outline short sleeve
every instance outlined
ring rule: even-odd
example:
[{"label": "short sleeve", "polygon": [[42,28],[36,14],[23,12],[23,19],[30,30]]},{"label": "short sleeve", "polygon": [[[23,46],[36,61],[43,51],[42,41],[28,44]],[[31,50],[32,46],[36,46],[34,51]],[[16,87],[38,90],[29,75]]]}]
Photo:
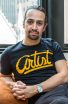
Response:
[{"label": "short sleeve", "polygon": [[8,50],[7,48],[2,54],[1,57],[1,73],[5,75],[10,75],[12,73],[11,70],[10,62]]},{"label": "short sleeve", "polygon": [[53,41],[52,42],[53,51],[54,57],[54,62],[58,61],[59,60],[64,60],[62,59],[67,60],[65,58],[61,47],[57,42]]}]

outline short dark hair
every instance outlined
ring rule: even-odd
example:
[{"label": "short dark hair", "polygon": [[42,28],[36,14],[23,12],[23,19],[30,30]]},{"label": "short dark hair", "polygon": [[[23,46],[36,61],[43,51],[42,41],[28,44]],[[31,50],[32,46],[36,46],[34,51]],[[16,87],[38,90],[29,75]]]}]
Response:
[{"label": "short dark hair", "polygon": [[23,23],[25,21],[27,12],[31,9],[35,9],[40,11],[44,13],[45,15],[45,25],[47,22],[47,18],[46,11],[43,7],[39,6],[30,6],[30,8],[29,6],[25,12],[24,19]]}]

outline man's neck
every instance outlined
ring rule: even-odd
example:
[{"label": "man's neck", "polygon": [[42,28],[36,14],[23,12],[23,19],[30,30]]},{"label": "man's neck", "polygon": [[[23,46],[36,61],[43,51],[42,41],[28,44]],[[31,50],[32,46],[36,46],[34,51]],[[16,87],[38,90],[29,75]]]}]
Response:
[{"label": "man's neck", "polygon": [[29,40],[29,41],[24,39],[22,42],[22,44],[30,46],[39,44],[40,43],[40,39],[38,40]]}]

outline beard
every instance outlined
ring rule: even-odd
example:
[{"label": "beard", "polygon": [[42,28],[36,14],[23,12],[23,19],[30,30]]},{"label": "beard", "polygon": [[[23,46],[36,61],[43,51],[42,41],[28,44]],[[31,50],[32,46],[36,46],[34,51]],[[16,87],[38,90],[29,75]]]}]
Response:
[{"label": "beard", "polygon": [[38,40],[39,38],[39,36],[31,35],[29,33],[28,37],[29,39],[34,40]]},{"label": "beard", "polygon": [[[33,31],[29,31],[28,38],[32,40],[38,40],[40,38],[39,33],[37,30],[31,30]],[[34,33],[35,31],[35,35]]]}]

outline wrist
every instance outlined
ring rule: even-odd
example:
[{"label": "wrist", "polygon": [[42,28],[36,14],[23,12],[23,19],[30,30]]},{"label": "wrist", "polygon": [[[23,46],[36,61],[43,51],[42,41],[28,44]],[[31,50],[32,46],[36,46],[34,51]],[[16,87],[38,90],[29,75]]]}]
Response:
[{"label": "wrist", "polygon": [[42,93],[43,92],[43,88],[41,83],[39,84],[33,85],[33,88],[34,94]]},{"label": "wrist", "polygon": [[41,83],[39,84],[37,84],[37,89],[38,93],[42,93],[43,92],[43,88]]},{"label": "wrist", "polygon": [[32,86],[34,87],[33,91],[34,89],[34,94],[38,94],[37,85]]}]

